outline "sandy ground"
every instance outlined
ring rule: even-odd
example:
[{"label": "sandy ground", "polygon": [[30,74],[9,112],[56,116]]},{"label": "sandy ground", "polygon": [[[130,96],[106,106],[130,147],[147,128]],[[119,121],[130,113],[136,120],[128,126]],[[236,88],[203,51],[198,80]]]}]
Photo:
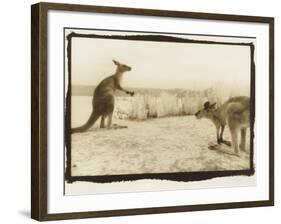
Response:
[{"label": "sandy ground", "polygon": [[[129,128],[121,129],[98,129],[98,121],[94,127],[83,133],[77,133],[72,135],[72,175],[76,176],[93,175],[134,174],[141,173],[185,172],[196,171],[236,170],[249,168],[249,134],[247,134],[247,152],[241,152],[239,157],[235,155],[232,149],[225,145],[216,145],[215,128],[209,120],[198,120],[193,116],[182,116],[180,117],[172,117],[153,119],[143,121],[115,120],[112,122],[119,125],[125,125]],[[227,128],[224,135],[226,140],[230,140],[229,132]]]}]

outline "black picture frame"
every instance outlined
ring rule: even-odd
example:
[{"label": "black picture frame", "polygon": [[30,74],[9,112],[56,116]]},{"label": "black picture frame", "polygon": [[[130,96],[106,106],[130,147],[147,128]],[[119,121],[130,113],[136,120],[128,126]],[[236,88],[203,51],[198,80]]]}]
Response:
[{"label": "black picture frame", "polygon": [[[31,35],[32,42],[31,49],[31,114],[32,118],[31,125],[32,142],[31,151],[31,187],[31,218],[41,221],[67,219],[132,215],[163,213],[221,209],[230,208],[269,206],[274,206],[274,18],[270,17],[247,16],[201,13],[177,11],[171,11],[144,9],[95,6],[51,3],[39,3],[31,6],[31,26],[32,30]],[[49,10],[78,11],[76,12],[102,13],[148,16],[157,16],[171,18],[190,18],[212,20],[235,21],[244,22],[263,23],[269,25],[269,109],[270,118],[269,125],[269,200],[210,204],[162,207],[152,208],[135,208],[120,210],[95,211],[68,213],[52,214],[48,214],[48,203],[47,174],[48,162],[47,157],[48,153],[47,140],[48,124],[47,113],[48,109],[47,96],[48,91],[47,58],[48,41],[47,28],[48,25],[47,14]],[[73,181],[80,180],[74,178],[66,172],[67,181]]]}]

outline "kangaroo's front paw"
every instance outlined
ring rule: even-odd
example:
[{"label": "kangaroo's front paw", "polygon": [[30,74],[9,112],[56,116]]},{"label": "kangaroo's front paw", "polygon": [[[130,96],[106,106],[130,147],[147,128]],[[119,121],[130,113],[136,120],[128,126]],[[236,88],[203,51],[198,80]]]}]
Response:
[{"label": "kangaroo's front paw", "polygon": [[132,96],[134,95],[134,91],[126,91],[126,94],[128,94]]}]

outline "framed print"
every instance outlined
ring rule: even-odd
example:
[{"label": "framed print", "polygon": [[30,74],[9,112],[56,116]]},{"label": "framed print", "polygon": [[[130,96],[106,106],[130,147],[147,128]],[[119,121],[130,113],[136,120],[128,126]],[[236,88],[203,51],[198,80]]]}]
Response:
[{"label": "framed print", "polygon": [[189,12],[48,3],[32,4],[32,75],[32,218],[42,221],[51,220],[131,215],[264,206],[272,206],[274,202],[274,18],[266,17],[214,14]]}]

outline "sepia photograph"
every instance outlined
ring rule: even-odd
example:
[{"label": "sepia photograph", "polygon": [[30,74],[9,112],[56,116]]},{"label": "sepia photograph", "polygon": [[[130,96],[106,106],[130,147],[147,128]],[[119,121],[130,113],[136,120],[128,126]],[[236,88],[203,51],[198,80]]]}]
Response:
[{"label": "sepia photograph", "polygon": [[66,167],[65,178],[69,184],[79,181],[102,183],[107,182],[134,181],[142,179],[155,179],[181,182],[200,181],[213,178],[229,176],[250,176],[254,174],[255,161],[254,156],[255,78],[255,37],[214,36],[190,34],[155,33],[65,28],[65,111]]}]

